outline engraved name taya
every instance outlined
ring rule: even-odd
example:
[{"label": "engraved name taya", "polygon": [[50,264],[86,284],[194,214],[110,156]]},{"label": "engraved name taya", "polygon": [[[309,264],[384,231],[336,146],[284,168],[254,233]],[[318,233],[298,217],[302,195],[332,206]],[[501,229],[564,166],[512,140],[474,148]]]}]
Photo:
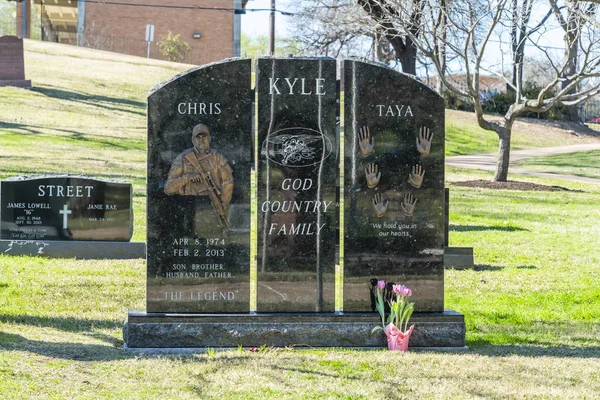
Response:
[{"label": "engraved name taya", "polygon": [[397,105],[376,105],[377,111],[379,117],[414,117],[412,110],[410,105],[404,105],[401,104]]}]

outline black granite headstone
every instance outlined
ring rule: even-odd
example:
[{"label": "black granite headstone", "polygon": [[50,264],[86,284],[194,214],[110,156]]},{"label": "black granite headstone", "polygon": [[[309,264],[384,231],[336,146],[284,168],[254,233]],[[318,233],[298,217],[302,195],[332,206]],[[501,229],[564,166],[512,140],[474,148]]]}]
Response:
[{"label": "black granite headstone", "polygon": [[21,177],[11,178],[0,182],[0,204],[1,231],[0,240],[35,240],[130,241],[133,232],[132,217],[132,185],[126,182],[107,181],[86,177],[64,175],[47,177]]},{"label": "black granite headstone", "polygon": [[215,313],[249,311],[250,183],[250,171],[252,163],[252,133],[251,60],[227,60],[193,69],[159,85],[150,94],[148,100],[147,263],[147,312],[178,312]]},{"label": "black granite headstone", "polygon": [[375,278],[404,284],[413,290],[416,311],[443,311],[444,196],[444,101],[438,94],[413,78],[382,66],[356,61],[343,61],[343,78],[345,134],[344,139],[345,153],[344,182],[345,186],[344,281],[344,311],[374,311],[371,283]]},{"label": "black granite headstone", "polygon": [[260,148],[257,172],[258,220],[258,240],[257,263],[258,273],[257,298],[257,311],[262,312],[322,312],[334,310],[334,280],[338,219],[337,192],[339,152],[336,131],[336,120],[339,115],[335,60],[329,59],[287,59],[263,58],[258,61],[257,77],[258,109],[258,144]]}]

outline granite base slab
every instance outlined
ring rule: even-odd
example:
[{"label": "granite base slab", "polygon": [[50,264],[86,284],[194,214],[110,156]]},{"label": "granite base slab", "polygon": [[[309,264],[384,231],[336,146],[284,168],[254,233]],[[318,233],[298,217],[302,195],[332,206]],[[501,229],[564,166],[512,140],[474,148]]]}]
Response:
[{"label": "granite base slab", "polygon": [[[206,354],[213,351],[218,352],[235,352],[239,351],[239,348],[228,347],[218,348],[207,347],[203,348],[130,348],[125,345],[123,350],[127,353],[140,356],[154,356],[158,357],[163,356],[189,356],[199,354]],[[468,346],[458,347],[416,347],[410,346],[410,352],[465,352],[469,350]],[[346,347],[343,349],[362,351],[380,351],[384,349],[383,347]],[[242,351],[250,351],[253,347],[242,347]],[[295,350],[300,350],[304,347],[296,347]],[[334,346],[330,349],[336,349]]]},{"label": "granite base slab", "polygon": [[444,254],[444,265],[446,268],[461,269],[466,269],[474,267],[474,263],[473,248],[469,247],[446,247]]},{"label": "granite base slab", "polygon": [[31,80],[0,80],[0,87],[5,86],[9,86],[25,88],[30,88],[32,87]]},{"label": "granite base slab", "polygon": [[[126,351],[133,353],[140,352],[160,354],[153,350],[162,349],[171,354],[193,353],[208,347],[215,348],[259,347],[263,345],[274,347],[310,347],[379,348],[387,347],[386,338],[381,331],[371,335],[371,330],[377,325],[379,318],[373,313],[315,314],[295,314],[289,313],[267,314],[173,314],[147,313],[143,311],[130,311],[123,331]],[[466,328],[463,315],[449,309],[439,313],[414,313],[410,323],[416,325],[411,338],[411,348],[449,348],[464,349]]]},{"label": "granite base slab", "polygon": [[145,258],[146,254],[146,244],[143,242],[120,242],[98,241],[60,241],[38,240],[0,240],[0,254],[18,256],[38,256],[52,258],[100,259],[128,259]]}]

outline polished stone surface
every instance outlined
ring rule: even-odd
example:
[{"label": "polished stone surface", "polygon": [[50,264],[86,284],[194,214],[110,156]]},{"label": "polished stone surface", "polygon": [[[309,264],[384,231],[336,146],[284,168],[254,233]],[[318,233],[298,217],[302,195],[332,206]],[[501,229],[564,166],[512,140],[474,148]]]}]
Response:
[{"label": "polished stone surface", "polygon": [[[192,69],[156,86],[148,97],[147,268],[147,311],[154,312],[249,312],[250,184],[250,171],[252,163],[252,120],[251,61],[238,59],[224,61]],[[205,124],[210,130],[210,151],[193,151],[192,133],[198,124]]]},{"label": "polished stone surface", "polygon": [[[310,313],[304,314],[277,314],[238,315],[150,314],[142,312],[130,311],[124,331],[125,344],[128,349],[143,348],[188,348],[219,347],[301,346],[320,347],[386,347],[386,339],[381,331],[371,334],[371,330],[378,324],[378,318],[371,314],[357,313],[338,315]],[[450,347],[462,349],[465,345],[465,325],[463,315],[450,310],[438,313],[415,313],[410,321],[416,325],[410,340],[410,347]]]},{"label": "polished stone surface", "polygon": [[0,240],[0,254],[15,256],[22,256],[56,258],[97,259],[132,259],[145,258],[146,254],[146,245],[142,242],[119,242],[97,241],[61,241],[39,240]]},{"label": "polished stone surface", "polygon": [[23,39],[13,36],[2,36],[0,39],[0,86],[8,86],[31,87],[31,80],[25,80],[24,68]]},{"label": "polished stone surface", "polygon": [[[345,208],[344,257],[344,311],[374,311],[371,293],[371,279],[379,279],[404,284],[413,290],[413,300],[417,311],[442,311],[444,304],[444,267],[443,262],[444,240],[444,101],[438,94],[411,77],[379,65],[363,62],[345,60],[342,73],[344,97],[345,146],[344,191]],[[431,132],[430,149],[427,144]],[[422,151],[418,150],[417,141]]]},{"label": "polished stone surface", "polygon": [[469,247],[446,247],[444,255],[444,262],[445,268],[462,269],[466,269],[475,267],[474,261],[473,248]]},{"label": "polished stone surface", "polygon": [[336,125],[338,114],[338,97],[336,79],[336,64],[333,59],[323,58],[312,59],[308,58],[294,59],[263,58],[258,60],[256,92],[258,96],[258,138],[259,152],[257,172],[258,221],[258,257],[257,311],[262,312],[334,311],[334,274],[337,246],[337,227],[338,223],[337,188],[339,155]]},{"label": "polished stone surface", "polygon": [[63,175],[59,176],[31,177],[14,177],[0,182],[0,197],[1,239],[10,240],[61,240],[130,241],[133,232],[132,185],[126,182],[108,181],[87,177]]}]

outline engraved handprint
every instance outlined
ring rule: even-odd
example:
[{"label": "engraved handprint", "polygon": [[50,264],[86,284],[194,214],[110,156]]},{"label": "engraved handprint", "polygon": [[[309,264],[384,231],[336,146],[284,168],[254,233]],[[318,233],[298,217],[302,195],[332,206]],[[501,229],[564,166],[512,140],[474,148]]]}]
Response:
[{"label": "engraved handprint", "polygon": [[417,149],[423,156],[429,155],[431,147],[431,143],[433,134],[427,127],[421,127],[416,141],[417,145]]},{"label": "engraved handprint", "polygon": [[412,216],[414,212],[415,204],[416,206],[417,199],[413,197],[411,193],[407,193],[404,197],[404,199],[401,204],[401,208],[403,213],[407,216]]},{"label": "engraved handprint", "polygon": [[367,182],[367,184],[369,188],[373,188],[378,185],[379,182],[381,177],[381,172],[378,172],[378,166],[373,163],[369,163],[365,169],[365,174]]},{"label": "engraved handprint", "polygon": [[416,188],[420,188],[423,182],[424,174],[425,172],[419,164],[416,165],[412,167],[412,171],[409,175],[409,177],[408,181],[412,186]]},{"label": "engraved handprint", "polygon": [[369,127],[363,127],[359,129],[359,143],[361,154],[364,156],[368,156],[372,154],[374,149],[374,138],[372,138]]},{"label": "engraved handprint", "polygon": [[373,205],[377,215],[379,217],[383,216],[386,212],[388,207],[389,202],[388,201],[383,199],[381,194],[379,193],[378,193],[373,196],[372,202],[373,200]]}]

